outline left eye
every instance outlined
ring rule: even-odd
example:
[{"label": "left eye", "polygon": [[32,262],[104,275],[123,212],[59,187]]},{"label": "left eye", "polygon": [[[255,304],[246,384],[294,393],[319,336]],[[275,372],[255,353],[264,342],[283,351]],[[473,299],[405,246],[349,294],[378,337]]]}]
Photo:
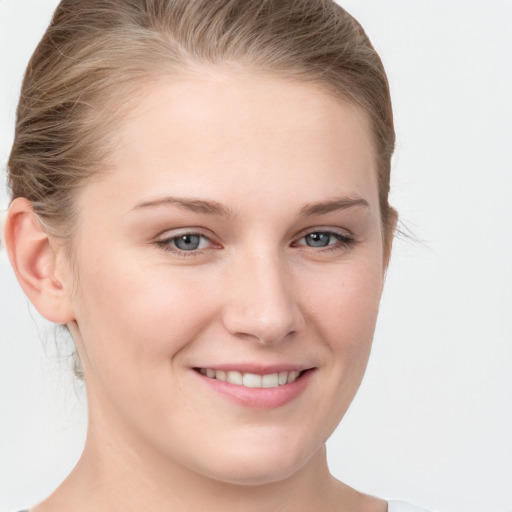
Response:
[{"label": "left eye", "polygon": [[297,245],[305,245],[310,247],[321,248],[327,247],[333,245],[337,243],[348,244],[351,240],[348,236],[344,236],[338,233],[330,232],[319,231],[310,233],[301,238],[297,243]]},{"label": "left eye", "polygon": [[159,244],[169,247],[170,245],[170,249],[176,249],[180,251],[194,251],[207,248],[210,242],[204,235],[192,233],[186,233],[181,235],[166,239],[159,242]]}]

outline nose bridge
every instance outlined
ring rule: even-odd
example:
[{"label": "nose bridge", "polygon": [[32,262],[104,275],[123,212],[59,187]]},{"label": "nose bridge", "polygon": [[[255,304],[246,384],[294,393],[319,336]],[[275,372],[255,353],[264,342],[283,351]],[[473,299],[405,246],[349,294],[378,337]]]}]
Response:
[{"label": "nose bridge", "polygon": [[261,249],[257,251],[249,251],[239,257],[231,273],[231,278],[227,284],[229,297],[224,317],[225,326],[232,334],[252,337],[264,344],[270,344],[278,342],[301,328],[302,317],[288,268],[284,257],[278,250]]}]

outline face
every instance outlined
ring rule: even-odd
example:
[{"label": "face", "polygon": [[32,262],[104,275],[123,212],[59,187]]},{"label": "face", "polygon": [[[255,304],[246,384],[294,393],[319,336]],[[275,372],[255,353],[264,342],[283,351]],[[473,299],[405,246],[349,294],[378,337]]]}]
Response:
[{"label": "face", "polygon": [[115,165],[97,180],[85,186],[78,197],[79,221],[75,255],[76,292],[70,299],[76,318],[75,337],[84,367],[90,407],[90,419],[98,436],[124,441],[144,454],[155,453],[176,465],[217,480],[252,484],[282,480],[305,466],[321,448],[345,412],[360,383],[368,358],[385,272],[375,164],[368,122],[357,108],[332,97],[315,85],[253,75],[218,73],[161,83],[141,92],[140,101],[116,134]]}]

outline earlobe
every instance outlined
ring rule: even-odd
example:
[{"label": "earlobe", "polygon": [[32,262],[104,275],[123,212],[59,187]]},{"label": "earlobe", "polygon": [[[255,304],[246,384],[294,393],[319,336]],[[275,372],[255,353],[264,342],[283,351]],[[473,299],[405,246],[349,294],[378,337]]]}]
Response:
[{"label": "earlobe", "polygon": [[74,317],[70,301],[69,286],[58,277],[62,273],[59,267],[65,263],[59,257],[57,248],[52,245],[50,236],[45,232],[33,211],[32,204],[26,198],[16,198],[10,205],[5,224],[5,241],[10,261],[20,285],[29,299],[43,317],[55,323],[63,324],[72,321]]}]

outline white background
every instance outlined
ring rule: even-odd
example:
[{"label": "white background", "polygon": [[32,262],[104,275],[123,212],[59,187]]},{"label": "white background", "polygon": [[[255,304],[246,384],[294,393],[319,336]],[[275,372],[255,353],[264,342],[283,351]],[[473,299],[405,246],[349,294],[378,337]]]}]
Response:
[{"label": "white background", "polygon": [[[392,85],[398,140],[392,179],[392,200],[405,223],[424,244],[399,240],[395,246],[372,356],[364,385],[344,421],[329,443],[331,468],[336,476],[363,491],[388,498],[401,498],[441,512],[512,512],[512,58],[512,0],[347,0],[342,3],[362,23],[383,58]],[[4,254],[0,254],[0,511],[17,509],[40,500],[53,489],[77,460],[84,437],[86,420],[83,393],[73,385],[66,362],[56,355],[54,329],[38,317],[18,288]],[[0,163],[4,167],[12,139],[15,106],[23,70],[57,2],[53,0],[0,0]],[[7,193],[0,189],[0,210],[7,208]]]}]

